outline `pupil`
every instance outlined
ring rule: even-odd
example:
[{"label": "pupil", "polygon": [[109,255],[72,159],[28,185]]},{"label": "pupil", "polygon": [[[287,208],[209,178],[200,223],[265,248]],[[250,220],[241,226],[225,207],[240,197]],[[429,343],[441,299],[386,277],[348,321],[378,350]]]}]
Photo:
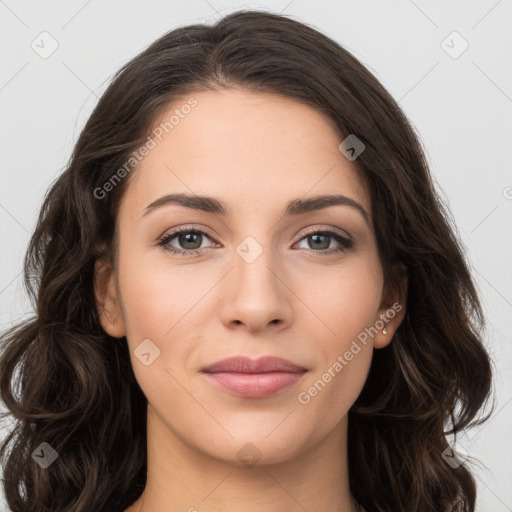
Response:
[{"label": "pupil", "polygon": [[197,245],[197,240],[190,239],[190,237],[198,237],[199,234],[193,233],[186,233],[188,234],[181,235],[180,243],[186,247],[184,248],[191,249],[195,249],[201,246],[200,242],[197,247],[192,246],[192,247],[186,245],[189,244],[194,244],[194,241]]},{"label": "pupil", "polygon": [[[318,237],[322,237],[325,239],[326,239],[330,238],[328,236],[320,234],[314,234],[316,235],[311,235],[310,238],[311,238],[315,241],[315,245],[317,248],[322,245],[322,242],[318,243]],[[323,246],[319,248],[327,249],[329,245],[329,243],[325,244],[325,240],[324,239],[323,245]]]}]

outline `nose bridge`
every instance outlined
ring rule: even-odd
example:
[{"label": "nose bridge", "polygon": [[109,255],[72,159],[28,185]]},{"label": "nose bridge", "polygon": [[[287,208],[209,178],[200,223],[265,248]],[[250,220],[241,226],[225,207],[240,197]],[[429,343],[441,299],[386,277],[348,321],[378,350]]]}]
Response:
[{"label": "nose bridge", "polygon": [[233,270],[229,274],[227,285],[228,289],[223,306],[224,321],[231,322],[242,322],[252,329],[266,325],[277,320],[282,321],[288,318],[290,305],[286,297],[287,289],[278,277],[278,270],[280,266],[273,251],[271,237],[264,233],[256,236],[246,236],[235,248],[235,252],[233,256]]},{"label": "nose bridge", "polygon": [[270,294],[274,292],[274,288],[278,287],[274,273],[271,270],[276,263],[275,255],[273,254],[272,241],[267,235],[257,235],[261,243],[257,239],[255,236],[249,235],[241,241],[235,249],[236,255],[234,262],[235,267],[233,277],[237,282],[235,286],[250,287],[251,290],[264,292]]}]

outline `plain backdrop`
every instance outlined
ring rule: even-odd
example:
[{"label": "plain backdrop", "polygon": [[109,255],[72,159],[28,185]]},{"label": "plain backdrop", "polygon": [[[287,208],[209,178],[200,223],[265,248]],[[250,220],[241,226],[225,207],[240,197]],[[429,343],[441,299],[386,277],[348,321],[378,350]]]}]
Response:
[{"label": "plain backdrop", "polygon": [[251,3],[218,0],[160,1],[112,1],[86,0],[33,2],[0,0],[0,331],[33,313],[21,282],[22,260],[46,189],[65,166],[82,126],[116,70],[165,32],[180,25],[213,22],[225,14],[243,8],[258,8],[289,14],[334,38],[370,69],[396,99],[418,131],[440,192],[450,206],[481,294],[489,326],[486,342],[496,364],[496,407],[492,419],[460,442],[463,448],[482,462],[477,474],[479,491],[478,512],[512,512],[511,460],[512,394],[511,334],[512,329],[512,0],[491,0],[456,2],[415,0],[373,1],[286,0]]}]

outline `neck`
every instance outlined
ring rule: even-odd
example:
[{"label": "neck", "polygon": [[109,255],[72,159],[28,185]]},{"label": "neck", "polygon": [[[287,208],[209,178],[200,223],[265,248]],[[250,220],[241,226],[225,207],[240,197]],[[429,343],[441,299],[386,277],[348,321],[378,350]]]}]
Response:
[{"label": "neck", "polygon": [[276,510],[295,512],[329,510],[339,512],[361,512],[350,492],[346,451],[347,437],[347,417],[343,418],[333,431],[318,444],[302,451],[294,457],[279,463],[248,466],[212,458],[207,454],[184,444],[161,420],[150,405],[148,409],[148,467],[146,487],[142,495],[126,512],[155,512],[164,510],[168,512],[238,512],[243,502],[245,512],[272,512]]}]

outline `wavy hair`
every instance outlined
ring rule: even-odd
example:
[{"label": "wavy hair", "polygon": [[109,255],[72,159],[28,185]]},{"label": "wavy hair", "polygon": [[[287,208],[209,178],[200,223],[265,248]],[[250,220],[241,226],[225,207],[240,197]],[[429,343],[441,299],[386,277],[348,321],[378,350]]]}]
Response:
[{"label": "wavy hair", "polygon": [[[125,65],[114,76],[80,133],[65,171],[53,182],[45,197],[24,260],[24,284],[34,308],[34,315],[4,332],[1,337],[0,392],[13,423],[1,448],[5,497],[12,512],[88,512],[128,506],[140,496],[146,483],[146,399],[131,368],[126,338],[113,339],[101,328],[94,290],[94,263],[99,257],[116,264],[115,220],[123,193],[130,182],[130,172],[99,199],[99,192],[147,139],[157,118],[169,105],[196,92],[235,87],[252,91],[277,93],[313,107],[330,118],[343,138],[354,133],[367,147],[353,163],[371,194],[373,221],[387,289],[396,289],[401,281],[397,269],[402,268],[408,281],[405,317],[389,346],[375,351],[366,384],[349,413],[348,446],[350,490],[368,512],[474,512],[477,487],[467,462],[453,469],[442,457],[449,444],[447,438],[488,419],[482,412],[492,393],[492,361],[483,342],[485,317],[451,215],[436,191],[418,135],[394,99],[359,61],[335,41],[315,29],[288,16],[246,9],[227,15],[212,25],[197,24],[178,28],[163,35]],[[44,470],[31,455],[46,441],[59,456]]]}]

